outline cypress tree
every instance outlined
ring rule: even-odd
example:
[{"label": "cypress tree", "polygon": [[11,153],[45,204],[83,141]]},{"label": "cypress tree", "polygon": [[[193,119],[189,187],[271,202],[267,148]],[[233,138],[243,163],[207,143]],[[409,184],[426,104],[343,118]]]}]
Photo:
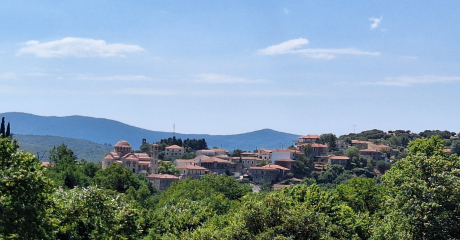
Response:
[{"label": "cypress tree", "polygon": [[3,116],[2,119],[0,130],[0,134],[3,135],[0,137],[5,137],[5,119]]},{"label": "cypress tree", "polygon": [[10,124],[8,121],[6,132],[5,137],[10,137],[11,133],[10,135]]}]

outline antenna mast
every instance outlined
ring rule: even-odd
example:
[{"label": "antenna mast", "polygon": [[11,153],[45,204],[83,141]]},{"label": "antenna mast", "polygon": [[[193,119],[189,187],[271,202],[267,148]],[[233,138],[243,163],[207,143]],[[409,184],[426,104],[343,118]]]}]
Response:
[{"label": "antenna mast", "polygon": [[175,136],[175,123],[173,123],[173,136]]}]

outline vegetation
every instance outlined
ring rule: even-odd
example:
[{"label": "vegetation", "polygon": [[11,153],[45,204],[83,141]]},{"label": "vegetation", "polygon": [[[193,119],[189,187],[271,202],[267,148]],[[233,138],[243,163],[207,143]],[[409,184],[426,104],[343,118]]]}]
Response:
[{"label": "vegetation", "polygon": [[[356,167],[329,165],[323,169],[318,169],[314,162],[307,157],[301,157],[294,163],[297,174],[308,177],[298,184],[281,190],[273,190],[264,184],[261,193],[252,193],[250,185],[238,183],[234,178],[223,175],[207,175],[198,180],[189,179],[173,183],[166,191],[160,192],[149,183],[144,175],[134,173],[118,164],[113,164],[102,170],[98,165],[79,160],[72,150],[65,145],[60,145],[50,150],[51,166],[45,169],[36,157],[19,149],[18,141],[0,137],[0,239],[457,239],[460,233],[460,159],[458,155],[445,152],[445,141],[436,135],[429,138],[410,141],[406,157],[399,160],[389,169],[379,161],[363,160],[356,156],[356,150],[352,148],[344,154],[351,157]],[[375,167],[384,170],[384,175],[378,178],[371,170]]]}]

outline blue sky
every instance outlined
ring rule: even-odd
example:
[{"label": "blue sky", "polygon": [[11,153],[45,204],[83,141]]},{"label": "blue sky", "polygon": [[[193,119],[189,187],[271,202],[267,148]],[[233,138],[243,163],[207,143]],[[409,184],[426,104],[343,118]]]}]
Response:
[{"label": "blue sky", "polygon": [[297,134],[318,134],[331,132],[339,135],[351,132],[371,129],[393,130],[404,129],[418,132],[429,128],[459,132],[460,48],[460,1],[324,1],[111,1],[3,1],[0,6],[0,112],[24,112],[46,116],[80,115],[112,119],[151,130],[172,131],[174,122],[178,133],[236,134],[266,128]]}]

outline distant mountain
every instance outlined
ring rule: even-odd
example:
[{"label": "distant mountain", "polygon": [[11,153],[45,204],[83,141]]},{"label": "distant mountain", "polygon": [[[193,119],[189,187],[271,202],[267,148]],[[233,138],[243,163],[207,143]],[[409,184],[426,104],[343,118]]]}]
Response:
[{"label": "distant mountain", "polygon": [[[58,136],[72,138],[83,139],[102,144],[106,143],[113,145],[120,140],[127,140],[133,147],[133,149],[138,149],[144,137],[150,143],[174,136],[172,132],[168,132],[152,131],[128,125],[117,121],[106,119],[81,116],[53,117],[48,117],[16,112],[10,112],[6,113],[0,113],[0,117],[5,117],[7,122],[11,122],[11,130],[13,134]],[[297,139],[298,135],[280,132],[269,129],[264,129],[247,133],[232,135],[185,134],[176,133],[175,137],[185,139],[187,138],[206,139],[209,147],[222,147],[229,150],[237,149],[252,150],[259,148],[275,149],[292,145],[292,141]]]},{"label": "distant mountain", "polygon": [[43,161],[48,161],[48,155],[49,150],[56,146],[63,144],[67,145],[74,152],[78,159],[85,159],[92,162],[97,162],[101,161],[104,156],[114,148],[109,145],[100,144],[86,140],[71,138],[55,136],[31,135],[27,135],[15,134],[14,136],[18,141],[20,145],[20,149],[30,152],[34,154]]}]

